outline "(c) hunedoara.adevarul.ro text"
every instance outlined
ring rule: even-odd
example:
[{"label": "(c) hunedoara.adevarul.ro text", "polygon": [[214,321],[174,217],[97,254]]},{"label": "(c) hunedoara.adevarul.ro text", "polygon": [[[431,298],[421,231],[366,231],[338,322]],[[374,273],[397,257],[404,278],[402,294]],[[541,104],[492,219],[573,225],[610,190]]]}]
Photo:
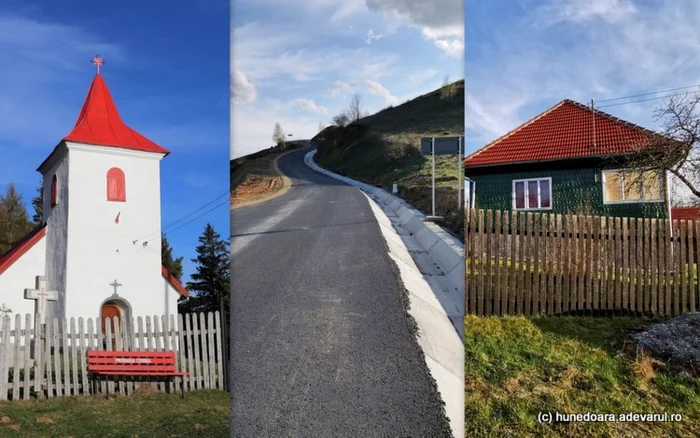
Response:
[{"label": "(c) hunedoara.adevarul.ro text", "polygon": [[548,424],[557,423],[580,422],[677,422],[682,421],[682,415],[671,413],[628,413],[614,414],[592,413],[571,413],[547,412],[540,412],[537,419],[539,423]]}]

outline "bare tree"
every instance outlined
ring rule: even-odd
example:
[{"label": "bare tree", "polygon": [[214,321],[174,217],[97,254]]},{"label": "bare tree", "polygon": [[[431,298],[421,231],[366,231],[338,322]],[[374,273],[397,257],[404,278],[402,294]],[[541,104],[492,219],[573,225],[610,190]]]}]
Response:
[{"label": "bare tree", "polygon": [[654,136],[651,144],[642,145],[632,159],[632,167],[636,169],[645,169],[653,168],[669,172],[696,198],[700,198],[700,91],[674,95],[660,108],[654,112],[654,120],[660,123],[663,135]]},{"label": "bare tree", "polygon": [[457,95],[458,88],[456,82],[452,83],[451,84],[449,76],[446,76],[443,82],[443,85],[440,90],[440,99],[446,101],[450,100]]},{"label": "bare tree", "polygon": [[349,118],[350,124],[359,120],[363,117],[363,113],[361,109],[361,98],[359,94],[355,93],[351,101],[350,106],[347,112]]},{"label": "bare tree", "polygon": [[285,134],[281,127],[279,123],[275,123],[275,125],[272,138],[275,143],[275,144],[279,146],[284,144],[286,139]]}]

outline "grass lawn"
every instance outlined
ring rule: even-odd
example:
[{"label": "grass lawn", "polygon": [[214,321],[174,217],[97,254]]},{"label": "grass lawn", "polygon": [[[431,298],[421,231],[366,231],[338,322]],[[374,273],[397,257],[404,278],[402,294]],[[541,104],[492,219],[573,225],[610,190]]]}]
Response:
[{"label": "grass lawn", "polygon": [[0,437],[76,437],[141,437],[230,437],[229,422],[230,399],[228,393],[221,391],[198,391],[187,393],[184,401],[177,394],[149,393],[145,393],[128,396],[117,396],[107,401],[103,396],[57,398],[48,400],[0,402]]},{"label": "grass lawn", "polygon": [[[550,437],[565,436],[588,437],[635,437],[700,436],[700,378],[683,376],[668,370],[647,357],[637,358],[621,353],[626,337],[639,325],[645,326],[655,320],[640,318],[544,317],[530,319],[519,317],[482,317],[468,316],[465,320],[465,412],[466,436],[515,436]],[[674,413],[683,415],[683,421],[672,423],[616,422],[562,423],[549,425],[537,423],[538,412],[622,414],[627,413]]]}]

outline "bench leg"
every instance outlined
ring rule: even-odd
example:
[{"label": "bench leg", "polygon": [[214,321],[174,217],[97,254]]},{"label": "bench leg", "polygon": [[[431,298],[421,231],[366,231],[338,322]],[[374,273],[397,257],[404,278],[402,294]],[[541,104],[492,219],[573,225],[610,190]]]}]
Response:
[{"label": "bench leg", "polygon": [[106,399],[109,399],[109,376],[107,375],[105,376],[106,388]]},{"label": "bench leg", "polygon": [[185,396],[184,383],[184,377],[182,376],[180,378],[181,380],[181,384],[182,398],[184,401]]}]

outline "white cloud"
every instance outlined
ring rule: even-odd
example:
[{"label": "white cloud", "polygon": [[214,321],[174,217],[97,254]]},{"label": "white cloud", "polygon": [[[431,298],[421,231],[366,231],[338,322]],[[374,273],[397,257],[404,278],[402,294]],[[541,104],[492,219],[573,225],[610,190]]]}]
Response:
[{"label": "white cloud", "polygon": [[331,84],[329,89],[327,90],[326,95],[328,97],[335,97],[343,95],[349,92],[353,88],[349,83],[341,81],[336,81]]},{"label": "white cloud", "polygon": [[370,80],[365,80],[362,84],[368,91],[383,98],[385,102],[394,105],[399,104],[399,99],[392,95],[390,91],[380,83],[376,81]]},{"label": "white cloud", "polygon": [[464,0],[437,0],[433,1],[415,0],[366,0],[367,5],[370,10],[380,12],[397,19],[404,20],[421,31],[424,38],[432,42],[449,56],[459,58],[463,57],[464,47]]},{"label": "white cloud", "polygon": [[592,20],[598,19],[611,23],[615,23],[629,18],[639,11],[632,0],[561,0],[546,4],[540,8],[539,13],[543,16],[545,24],[555,24],[561,22],[568,22],[581,23]]},{"label": "white cloud", "polygon": [[239,70],[234,70],[231,74],[231,92],[233,103],[240,104],[249,103],[253,101],[257,98],[257,89],[254,84],[251,83],[243,72]]},{"label": "white cloud", "polygon": [[312,113],[323,114],[327,115],[329,111],[325,107],[317,105],[315,101],[311,99],[297,99],[292,103],[296,106],[304,110]]}]

